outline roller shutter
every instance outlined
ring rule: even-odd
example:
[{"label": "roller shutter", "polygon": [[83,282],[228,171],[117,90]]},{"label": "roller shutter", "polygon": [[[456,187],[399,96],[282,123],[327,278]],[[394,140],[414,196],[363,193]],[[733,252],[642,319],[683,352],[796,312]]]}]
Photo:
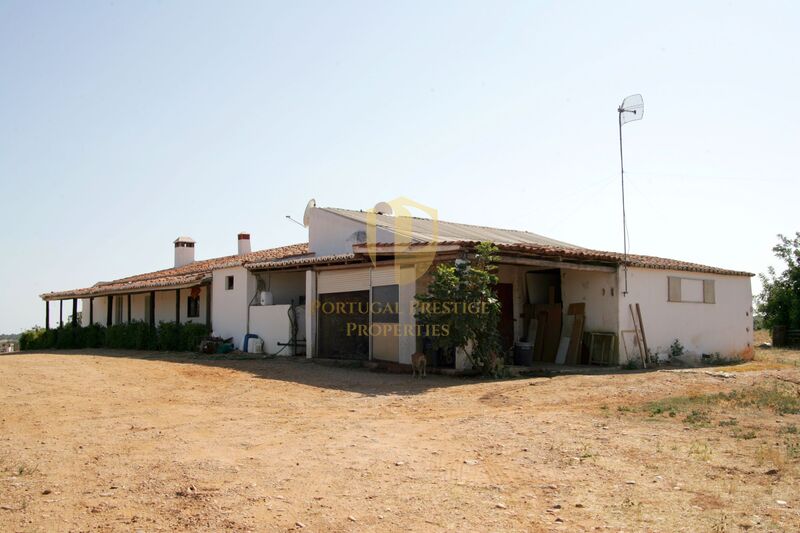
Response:
[{"label": "roller shutter", "polygon": [[323,271],[319,272],[317,293],[323,294],[369,290],[369,269],[365,268],[356,268],[354,269]]}]

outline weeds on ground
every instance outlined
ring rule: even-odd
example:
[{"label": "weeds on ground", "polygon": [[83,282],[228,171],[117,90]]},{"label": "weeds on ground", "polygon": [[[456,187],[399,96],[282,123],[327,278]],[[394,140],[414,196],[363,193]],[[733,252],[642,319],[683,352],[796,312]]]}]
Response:
[{"label": "weeds on ground", "polygon": [[719,518],[714,521],[711,526],[711,531],[714,533],[725,533],[729,531],[731,526],[731,521],[728,515],[723,512],[719,517]]},{"label": "weeds on ground", "polygon": [[18,477],[29,475],[32,475],[38,472],[38,465],[31,465],[27,463],[9,464],[4,460],[2,463],[2,471]]},{"label": "weeds on ground", "polygon": [[756,461],[759,466],[763,466],[768,464],[771,465],[778,470],[782,470],[785,465],[785,454],[781,453],[781,449],[772,445],[764,444],[758,448],[755,455]]},{"label": "weeds on ground", "polygon": [[736,428],[732,431],[731,436],[737,439],[744,440],[749,440],[757,438],[757,433],[751,429],[746,430],[741,428]]},{"label": "weeds on ground", "polygon": [[[768,409],[780,415],[800,413],[800,395],[789,385],[776,381],[769,385],[764,385],[720,393],[700,395],[667,397],[644,404],[641,409],[653,416],[660,415],[665,413],[672,417],[679,413],[687,413],[688,423],[694,424],[702,420],[703,408],[718,406],[746,408]],[[735,425],[735,423],[727,422],[719,425]]]},{"label": "weeds on ground", "polygon": [[693,457],[706,462],[710,461],[712,456],[712,447],[706,442],[696,441],[691,444],[688,452],[690,457]]},{"label": "weeds on ground", "polygon": [[686,423],[696,427],[704,427],[710,425],[711,421],[710,417],[708,416],[707,412],[699,410],[693,410],[682,420]]},{"label": "weeds on ground", "polygon": [[637,370],[640,368],[639,367],[638,363],[634,360],[633,359],[629,359],[623,367],[623,369],[628,370]]},{"label": "weeds on ground", "polygon": [[785,449],[785,453],[788,459],[793,460],[800,459],[800,440],[788,438],[784,440]]}]

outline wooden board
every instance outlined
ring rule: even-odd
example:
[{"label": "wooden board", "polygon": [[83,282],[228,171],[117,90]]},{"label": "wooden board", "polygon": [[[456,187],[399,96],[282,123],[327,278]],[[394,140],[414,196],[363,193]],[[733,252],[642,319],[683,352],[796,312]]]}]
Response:
[{"label": "wooden board", "polygon": [[581,351],[585,317],[582,315],[576,315],[574,319],[571,330],[569,339],[570,339],[566,357],[567,363],[572,365],[580,363],[580,355]]},{"label": "wooden board", "polygon": [[535,304],[534,309],[535,315],[538,321],[537,333],[534,348],[534,359],[546,362],[555,362],[555,359],[561,335],[562,315],[562,304]]}]

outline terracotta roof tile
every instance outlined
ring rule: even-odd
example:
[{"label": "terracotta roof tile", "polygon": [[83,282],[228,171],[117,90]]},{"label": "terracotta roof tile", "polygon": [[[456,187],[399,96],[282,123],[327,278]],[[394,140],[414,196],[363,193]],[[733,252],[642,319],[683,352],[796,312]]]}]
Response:
[{"label": "terracotta roof tile", "polygon": [[[581,248],[514,243],[494,242],[501,251],[508,252],[518,252],[525,255],[548,259],[556,259],[564,261],[610,263],[616,265],[622,265],[625,259],[623,253],[594,250]],[[646,255],[628,254],[627,261],[628,266],[645,268],[684,271],[740,276],[755,276],[752,273],[727,269],[694,263]],[[468,248],[474,247],[480,241],[438,241],[436,245],[457,245]],[[403,243],[402,246],[425,246],[433,243],[423,242],[415,242],[407,244]],[[376,247],[395,247],[396,243],[376,243]]]},{"label": "terracotta roof tile", "polygon": [[244,264],[245,268],[252,270],[264,270],[298,266],[323,264],[330,263],[365,262],[369,259],[365,256],[359,255],[352,253],[346,253],[344,254],[338,254],[323,256],[316,256],[312,255],[297,257],[290,257],[276,260],[258,261]]},{"label": "terracotta roof tile", "polygon": [[291,257],[308,255],[308,243],[302,243],[262,250],[240,255],[234,255],[197,261],[180,267],[166,269],[127,277],[105,282],[100,282],[90,287],[65,291],[45,293],[39,296],[45,300],[51,300],[102,295],[113,293],[168,287],[177,287],[189,284],[201,283],[210,279],[212,270],[242,265],[247,262],[274,260]]}]

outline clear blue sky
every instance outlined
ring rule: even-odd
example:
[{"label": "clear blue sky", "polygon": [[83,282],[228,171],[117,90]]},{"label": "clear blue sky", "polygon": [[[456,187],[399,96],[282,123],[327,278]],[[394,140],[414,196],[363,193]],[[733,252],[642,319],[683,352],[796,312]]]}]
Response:
[{"label": "clear blue sky", "polygon": [[0,250],[0,332],[14,332],[44,321],[44,305],[36,295],[171,266],[174,237],[185,234],[196,238],[198,258],[234,253],[236,232],[251,231],[255,248],[305,241],[305,230],[283,219],[287,213],[299,218],[309,197],[323,205],[361,209],[402,195],[437,208],[442,219],[529,230],[592,248],[621,250],[619,172],[616,106],[629,93],[644,94],[645,120],[625,126],[631,251],[762,273],[771,262],[775,234],[798,231],[800,120],[800,10],[796,2],[484,2],[444,2],[0,2]]}]

